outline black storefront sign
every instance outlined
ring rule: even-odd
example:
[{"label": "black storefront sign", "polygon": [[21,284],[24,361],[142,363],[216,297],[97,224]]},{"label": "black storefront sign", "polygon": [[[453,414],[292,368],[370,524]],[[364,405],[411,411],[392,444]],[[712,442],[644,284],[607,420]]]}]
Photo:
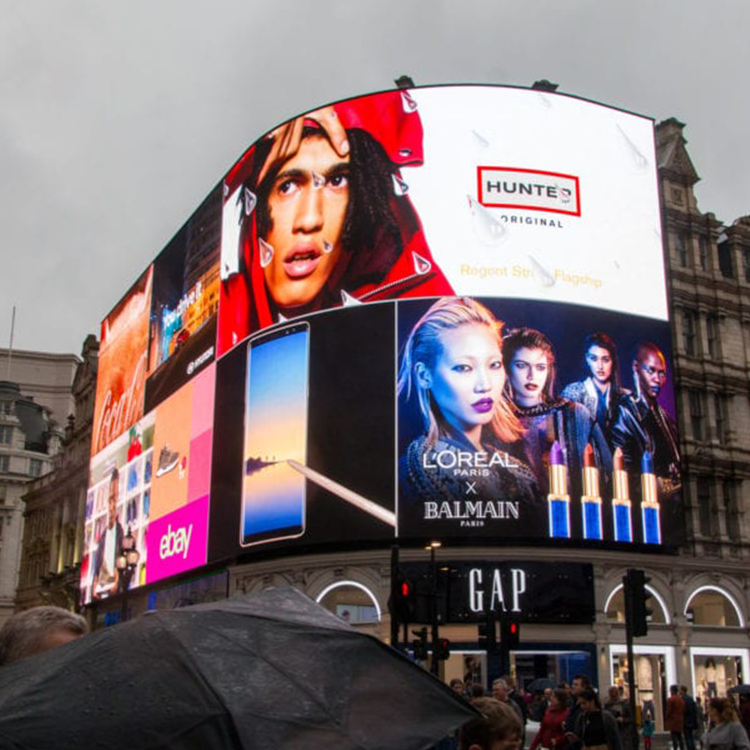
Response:
[{"label": "black storefront sign", "polygon": [[[507,561],[495,563],[439,560],[436,567],[437,615],[440,623],[470,623],[482,621],[489,610],[510,614],[522,622],[550,624],[586,624],[594,622],[595,614],[592,565],[586,564],[570,564],[518,561]],[[411,581],[417,592],[413,623],[431,622],[432,590],[432,576],[430,562],[420,563],[401,563],[402,574]]]}]

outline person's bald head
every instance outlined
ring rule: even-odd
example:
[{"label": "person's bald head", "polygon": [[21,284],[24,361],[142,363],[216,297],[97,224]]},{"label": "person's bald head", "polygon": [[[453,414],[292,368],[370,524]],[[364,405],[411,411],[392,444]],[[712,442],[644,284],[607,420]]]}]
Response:
[{"label": "person's bald head", "polygon": [[641,393],[651,400],[657,399],[666,380],[667,371],[665,357],[657,345],[651,342],[645,341],[639,343],[636,348],[633,363],[634,374]]},{"label": "person's bald head", "polygon": [[0,630],[0,666],[55,648],[78,638],[88,632],[88,626],[85,619],[79,615],[59,607],[49,606],[40,606],[17,613],[9,618]]}]

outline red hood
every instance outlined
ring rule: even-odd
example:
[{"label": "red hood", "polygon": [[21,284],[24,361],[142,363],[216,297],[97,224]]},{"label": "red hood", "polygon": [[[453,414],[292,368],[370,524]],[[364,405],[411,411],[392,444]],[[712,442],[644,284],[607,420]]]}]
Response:
[{"label": "red hood", "polygon": [[[381,280],[355,289],[343,289],[349,297],[363,301],[377,301],[409,296],[440,296],[454,293],[449,283],[433,259],[425,238],[420,221],[408,197],[393,195],[391,206],[400,228],[403,250]],[[359,128],[369,133],[382,145],[390,159],[397,166],[420,166],[423,162],[423,128],[415,103],[406,91],[391,91],[333,105],[345,129]],[[254,331],[275,323],[259,259],[255,217],[253,213],[240,237],[241,254],[245,269],[222,282],[219,314],[218,355],[222,354]],[[227,175],[225,182],[225,202],[253,173],[254,146],[248,150]]]}]

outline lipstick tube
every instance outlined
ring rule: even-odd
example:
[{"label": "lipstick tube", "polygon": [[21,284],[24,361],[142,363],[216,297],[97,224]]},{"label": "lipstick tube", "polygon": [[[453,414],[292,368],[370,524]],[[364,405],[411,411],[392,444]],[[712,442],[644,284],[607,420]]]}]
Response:
[{"label": "lipstick tube", "polygon": [[642,473],[641,477],[642,495],[641,508],[643,532],[643,542],[649,544],[661,544],[660,511],[660,505],[658,499],[658,491],[656,477],[653,471],[653,461],[650,453],[647,449],[642,456]]},{"label": "lipstick tube", "polygon": [[621,449],[617,448],[614,453],[613,460],[613,473],[614,493],[612,503],[615,541],[622,542],[632,542],[632,503],[629,497],[629,484],[628,475],[625,469],[623,453]]},{"label": "lipstick tube", "polygon": [[559,442],[555,441],[552,446],[550,456],[549,476],[550,490],[548,497],[549,534],[550,538],[570,538],[570,498],[567,492],[567,468],[564,462],[563,452]]},{"label": "lipstick tube", "polygon": [[602,500],[599,493],[599,472],[596,466],[592,445],[587,444],[583,456],[583,493],[581,500],[584,539],[602,540]]}]

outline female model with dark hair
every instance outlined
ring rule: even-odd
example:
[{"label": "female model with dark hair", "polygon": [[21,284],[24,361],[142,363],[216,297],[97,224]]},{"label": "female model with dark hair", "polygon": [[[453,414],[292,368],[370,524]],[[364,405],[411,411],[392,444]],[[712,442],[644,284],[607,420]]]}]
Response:
[{"label": "female model with dark hair", "polygon": [[[522,461],[510,458],[507,451],[523,437],[524,430],[504,394],[506,375],[503,364],[501,342],[502,323],[484,306],[469,297],[443,298],[434,303],[413,327],[405,344],[398,380],[398,393],[406,399],[416,396],[425,432],[411,442],[401,462],[401,495],[416,500],[454,500],[459,499],[497,501],[532,500],[534,495],[532,474]],[[483,468],[472,476],[473,490],[468,496],[462,474],[454,472],[459,454],[474,457],[472,467],[481,464]]]},{"label": "female model with dark hair", "polygon": [[542,333],[533,329],[521,328],[512,332],[503,342],[503,358],[508,375],[506,389],[514,404],[514,411],[526,432],[523,441],[523,457],[533,470],[538,484],[546,497],[548,490],[548,473],[550,453],[554,442],[558,442],[562,449],[573,496],[580,496],[580,482],[584,451],[590,443],[593,449],[597,467],[607,474],[611,471],[611,455],[601,432],[584,407],[565,398],[555,396],[554,386],[556,373],[554,349],[549,339]]},{"label": "female model with dark hair", "polygon": [[583,380],[568,384],[562,391],[562,397],[584,405],[605,436],[608,437],[610,427],[616,417],[619,398],[624,392],[621,387],[618,356],[615,342],[604,332],[595,332],[586,336],[583,347],[585,364],[589,375]]}]

